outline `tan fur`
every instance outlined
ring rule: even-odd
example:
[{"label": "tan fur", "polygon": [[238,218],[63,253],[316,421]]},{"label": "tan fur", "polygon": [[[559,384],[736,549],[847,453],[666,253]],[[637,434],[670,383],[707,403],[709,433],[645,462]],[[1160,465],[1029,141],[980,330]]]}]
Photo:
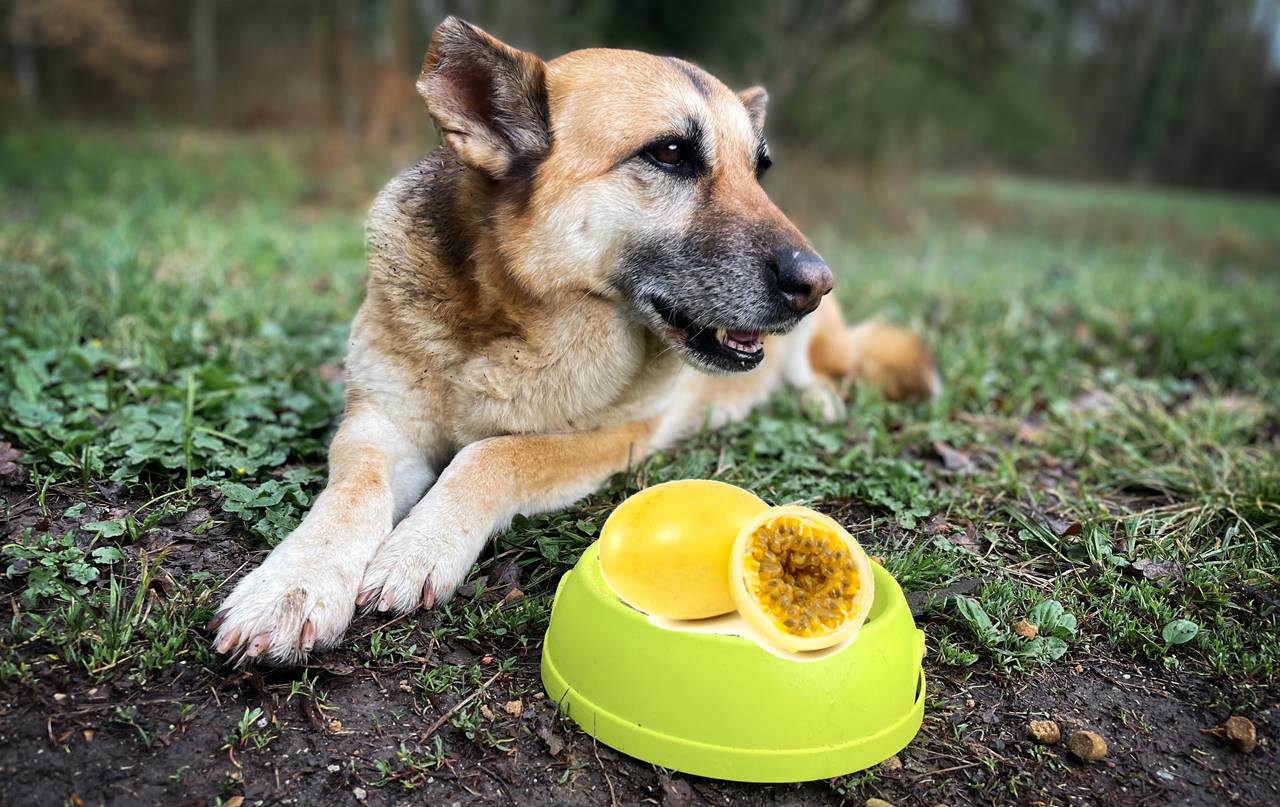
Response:
[{"label": "tan fur", "polygon": [[[637,52],[580,50],[545,64],[454,20],[438,31],[418,84],[459,165],[448,155],[395,178],[373,203],[368,222],[370,273],[367,297],[354,320],[347,360],[347,411],[330,450],[330,482],[298,529],[235,588],[218,616],[218,651],[290,663],[338,642],[358,603],[400,613],[446,600],[462,582],[488,538],[516,516],[567,506],[617,473],[701,426],[743,417],[760,401],[785,386],[797,390],[832,419],[842,410],[830,381],[857,376],[880,385],[893,397],[929,391],[936,376],[931,359],[915,337],[884,325],[846,329],[831,298],[787,334],[766,337],[762,364],[747,373],[711,377],[692,368],[662,335],[635,318],[607,273],[628,240],[698,228],[708,208],[780,234],[801,248],[809,244],[763,192],[754,172],[764,104],[763,90],[736,95],[690,66]],[[481,49],[523,82],[544,82],[554,142],[548,147],[531,132],[497,135],[476,118],[468,90],[438,66],[450,41]],[[623,165],[638,149],[695,116],[703,123],[711,165],[707,199],[672,190]],[[517,161],[511,143],[524,138],[529,149],[548,148],[526,183],[524,200],[495,193],[495,177],[509,177]],[[466,249],[447,264],[439,258],[457,248],[440,216],[465,239]]]}]

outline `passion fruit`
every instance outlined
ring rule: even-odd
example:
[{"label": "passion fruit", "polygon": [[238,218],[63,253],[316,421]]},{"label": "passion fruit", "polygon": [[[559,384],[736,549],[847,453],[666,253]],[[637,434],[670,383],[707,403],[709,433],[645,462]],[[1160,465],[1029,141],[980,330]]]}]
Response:
[{"label": "passion fruit", "polygon": [[810,509],[796,506],[773,507],[752,517],[741,528],[730,555],[730,582],[734,603],[746,622],[766,641],[793,653],[829,648],[852,637],[863,624],[874,600],[873,577],[868,557],[856,540],[833,519]]},{"label": "passion fruit", "polygon": [[729,613],[736,607],[729,584],[730,552],[742,525],[769,508],[767,504],[750,492],[726,483],[708,480],[680,480],[656,485],[632,495],[613,511],[601,531],[599,553],[601,569],[607,583],[624,602],[643,612],[671,619],[702,619]]}]

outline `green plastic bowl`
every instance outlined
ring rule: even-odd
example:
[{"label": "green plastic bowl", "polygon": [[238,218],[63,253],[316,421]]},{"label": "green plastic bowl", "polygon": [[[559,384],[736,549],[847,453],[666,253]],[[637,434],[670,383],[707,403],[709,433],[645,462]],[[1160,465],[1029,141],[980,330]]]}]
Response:
[{"label": "green plastic bowl", "polygon": [[541,673],[546,692],[588,734],[614,749],[650,763],[696,775],[747,782],[796,782],[835,777],[868,768],[902,750],[922,724],[925,687],[922,665],[925,636],[916,628],[899,585],[879,564],[873,563],[875,602],[855,641],[843,651],[812,661],[789,660],[769,653],[751,641],[735,636],[675,631],[653,626],[645,615],[623,603],[608,587],[600,569],[597,545],[592,545],[559,583],[543,651]]}]

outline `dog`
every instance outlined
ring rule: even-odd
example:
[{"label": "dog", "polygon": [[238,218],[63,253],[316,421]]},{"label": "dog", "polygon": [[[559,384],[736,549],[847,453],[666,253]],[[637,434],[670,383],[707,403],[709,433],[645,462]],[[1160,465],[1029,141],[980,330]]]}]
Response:
[{"label": "dog", "polygon": [[329,450],[329,482],[299,526],[233,589],[212,622],[215,651],[237,659],[290,664],[338,643],[359,607],[402,613],[448,601],[487,543],[515,517],[567,507],[621,471],[691,432],[741,417],[779,388],[795,389],[829,419],[841,415],[837,384],[851,378],[876,384],[891,398],[936,394],[939,382],[933,359],[918,338],[876,322],[847,328],[832,298],[833,272],[760,186],[771,159],[763,128],[767,93],[759,86],[736,93],[690,62],[627,50],[576,50],[547,63],[451,16],[435,31],[416,86],[443,138],[442,147],[388,183],[371,206],[367,224],[368,292],[354,319],[346,361],[345,411]]}]

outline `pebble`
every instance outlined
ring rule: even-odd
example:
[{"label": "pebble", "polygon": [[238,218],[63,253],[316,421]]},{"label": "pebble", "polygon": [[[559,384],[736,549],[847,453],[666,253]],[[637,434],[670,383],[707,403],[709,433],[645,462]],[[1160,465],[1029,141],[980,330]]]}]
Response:
[{"label": "pebble", "polygon": [[1042,745],[1052,745],[1058,743],[1061,738],[1061,729],[1054,720],[1031,720],[1028,725],[1028,735],[1035,742]]},{"label": "pebble", "polygon": [[867,799],[864,803],[864,807],[896,807],[892,803],[882,799],[873,797]]},{"label": "pebble", "polygon": [[367,798],[367,791],[362,787],[356,786],[358,787],[353,788],[352,793],[356,800],[362,802]]},{"label": "pebble", "polygon": [[1256,727],[1249,719],[1241,716],[1230,716],[1219,728],[1221,734],[1232,746],[1236,750],[1242,753],[1250,753],[1257,747]]},{"label": "pebble", "polygon": [[1086,762],[1098,761],[1107,756],[1108,748],[1104,739],[1095,732],[1087,731],[1079,731],[1072,735],[1069,742],[1070,751],[1079,759]]}]

